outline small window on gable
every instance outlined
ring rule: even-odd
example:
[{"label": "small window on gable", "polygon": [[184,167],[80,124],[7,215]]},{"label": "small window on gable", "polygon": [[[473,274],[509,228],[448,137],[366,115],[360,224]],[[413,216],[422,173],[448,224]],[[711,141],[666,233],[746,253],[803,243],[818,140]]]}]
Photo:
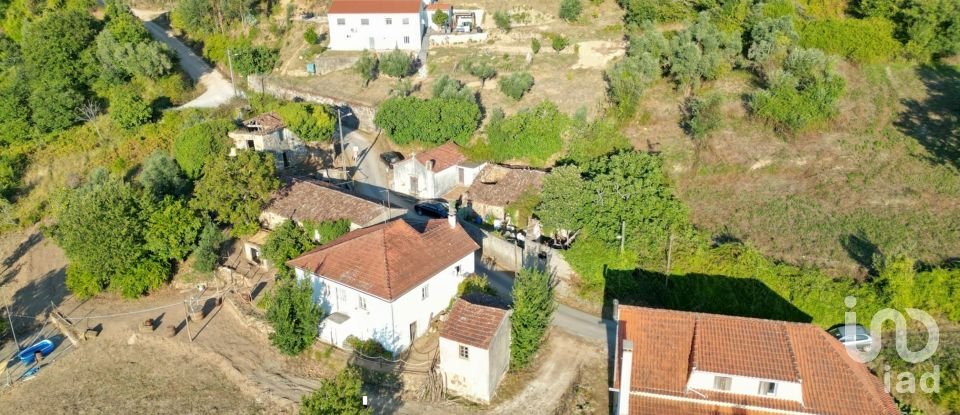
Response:
[{"label": "small window on gable", "polygon": [[338,26],[339,25],[345,25],[345,18],[337,18],[336,22]]},{"label": "small window on gable", "polygon": [[459,345],[459,357],[463,359],[469,359],[469,349],[468,347],[463,345]]},{"label": "small window on gable", "polygon": [[766,396],[775,396],[776,392],[777,386],[775,382],[771,382],[761,381],[758,394]]},{"label": "small window on gable", "polygon": [[369,19],[365,18],[362,18],[361,21],[361,25],[369,25]]},{"label": "small window on gable", "polygon": [[722,391],[728,391],[731,389],[732,379],[731,377],[723,376],[715,376],[714,381],[714,389]]},{"label": "small window on gable", "polygon": [[429,287],[430,286],[426,285],[422,287],[421,291],[423,300],[427,299],[429,296]]}]

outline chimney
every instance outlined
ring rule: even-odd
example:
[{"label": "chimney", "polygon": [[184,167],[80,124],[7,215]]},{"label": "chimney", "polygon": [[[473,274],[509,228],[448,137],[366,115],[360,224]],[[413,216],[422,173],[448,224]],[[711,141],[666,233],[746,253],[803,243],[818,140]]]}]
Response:
[{"label": "chimney", "polygon": [[448,223],[451,229],[457,228],[456,227],[457,223],[456,212],[448,209]]},{"label": "chimney", "polygon": [[621,356],[620,381],[618,397],[618,415],[629,415],[629,406],[631,386],[632,360],[633,342],[629,340],[623,340]]}]

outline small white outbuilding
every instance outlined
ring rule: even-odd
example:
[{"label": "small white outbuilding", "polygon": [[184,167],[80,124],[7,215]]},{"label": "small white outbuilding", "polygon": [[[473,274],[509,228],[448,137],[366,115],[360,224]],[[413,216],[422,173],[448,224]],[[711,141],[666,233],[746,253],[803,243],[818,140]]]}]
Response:
[{"label": "small white outbuilding", "polygon": [[487,296],[469,296],[468,299],[461,298],[456,300],[440,333],[439,346],[439,368],[444,377],[445,386],[448,392],[484,404],[489,403],[495,394],[498,385],[509,368],[510,352],[510,312],[495,299]]}]

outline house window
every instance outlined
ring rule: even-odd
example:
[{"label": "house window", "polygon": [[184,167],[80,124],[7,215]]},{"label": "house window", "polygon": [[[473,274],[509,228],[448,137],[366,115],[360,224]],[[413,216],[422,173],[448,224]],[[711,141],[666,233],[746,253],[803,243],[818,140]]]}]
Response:
[{"label": "house window", "polygon": [[367,305],[365,297],[361,296],[358,296],[358,307],[362,310],[367,310]]},{"label": "house window", "polygon": [[404,42],[405,44],[409,44],[410,42],[410,37],[408,36],[404,36]]},{"label": "house window", "polygon": [[426,300],[429,296],[429,287],[430,286],[426,285],[422,287],[421,291],[422,295],[422,299]]},{"label": "house window", "polygon": [[402,24],[405,25],[409,25],[409,18],[403,18],[402,20]]},{"label": "house window", "polygon": [[469,358],[469,349],[468,347],[463,345],[459,345],[459,356],[460,358],[468,360]]},{"label": "house window", "polygon": [[771,382],[761,381],[758,394],[768,396],[776,396],[776,382]]},{"label": "house window", "polygon": [[365,18],[362,18],[361,21],[361,25],[365,25],[363,26],[369,25],[369,19]]},{"label": "house window", "polygon": [[392,25],[392,18],[385,18],[385,24],[388,25]]},{"label": "house window", "polygon": [[732,378],[724,376],[716,376],[714,379],[714,389],[722,391],[729,391],[731,388]]},{"label": "house window", "polygon": [[345,25],[345,18],[337,18],[336,23],[341,26]]}]

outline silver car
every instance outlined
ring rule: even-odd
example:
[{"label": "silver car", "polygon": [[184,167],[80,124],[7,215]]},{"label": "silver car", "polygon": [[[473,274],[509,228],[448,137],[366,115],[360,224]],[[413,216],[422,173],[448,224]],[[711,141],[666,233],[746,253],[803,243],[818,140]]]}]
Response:
[{"label": "silver car", "polygon": [[855,325],[842,325],[833,328],[827,331],[844,345],[849,348],[854,348],[869,351],[873,344],[873,340],[868,330],[860,324]]}]

